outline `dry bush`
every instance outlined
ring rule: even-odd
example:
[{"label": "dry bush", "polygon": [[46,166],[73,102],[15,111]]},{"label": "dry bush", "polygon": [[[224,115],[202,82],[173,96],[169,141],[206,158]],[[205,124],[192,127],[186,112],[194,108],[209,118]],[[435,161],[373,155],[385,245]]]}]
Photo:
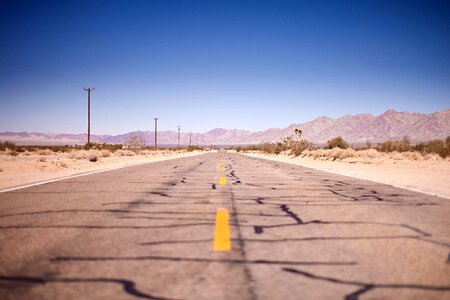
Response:
[{"label": "dry bush", "polygon": [[6,149],[15,150],[16,148],[16,147],[15,143],[10,142],[6,141],[4,142],[0,142],[0,151],[6,151]]},{"label": "dry bush", "polygon": [[411,151],[412,148],[410,139],[406,136],[405,136],[400,140],[390,141],[386,141],[382,143],[378,143],[377,150],[383,152],[402,152]]},{"label": "dry bush", "polygon": [[105,157],[102,155],[107,155],[105,151],[105,153],[102,152],[104,151],[96,150],[88,150],[90,151],[82,150],[73,150],[69,153],[68,157],[72,159],[80,160],[84,160],[85,159],[94,162],[98,161],[101,157]]},{"label": "dry bush", "polygon": [[305,153],[305,155],[307,155],[315,159],[321,159],[326,157],[327,155],[327,150],[321,149],[315,149],[317,150],[304,151]]},{"label": "dry bush", "polygon": [[56,153],[49,149],[39,149],[35,152],[39,155],[52,155]]},{"label": "dry bush", "polygon": [[88,153],[87,159],[91,162],[95,162],[99,161],[99,160],[101,156],[101,152],[96,150],[90,150]]},{"label": "dry bush", "polygon": [[387,153],[387,157],[390,159],[395,160],[402,160],[405,158],[401,155],[402,154],[396,151],[392,151],[394,152]]},{"label": "dry bush", "polygon": [[313,147],[314,147],[312,143],[306,140],[300,140],[298,141],[293,141],[290,146],[290,154],[295,156],[299,156],[301,155],[303,151],[313,149]]},{"label": "dry bush", "polygon": [[46,162],[47,160],[47,158],[45,157],[39,157],[37,160],[37,162]]},{"label": "dry bush", "polygon": [[68,157],[72,159],[76,159],[78,160],[82,159],[86,159],[88,155],[88,152],[85,150],[73,150],[69,153]]},{"label": "dry bush", "polygon": [[381,155],[377,150],[373,149],[367,149],[369,150],[365,150],[357,151],[356,153],[357,157],[359,157],[365,159],[373,159],[380,158],[381,156]]},{"label": "dry bush", "polygon": [[428,153],[430,154],[425,155],[424,159],[428,161],[442,161],[444,160],[440,155],[436,154]]},{"label": "dry bush", "polygon": [[139,153],[139,155],[143,155],[147,156],[148,155],[152,155],[153,153],[152,151],[148,150],[141,150]]},{"label": "dry bush", "polygon": [[131,150],[137,153],[143,148],[144,148],[146,143],[144,137],[137,134],[133,134],[133,135],[129,137],[125,143]]},{"label": "dry bush", "polygon": [[[346,149],[343,149],[337,148],[335,153],[337,154],[331,158],[335,159],[342,160],[344,159],[356,157],[357,155],[355,150],[350,148]],[[332,150],[334,150],[333,148]]]},{"label": "dry bush", "polygon": [[408,151],[406,152],[402,152],[401,154],[404,158],[404,159],[416,161],[420,161],[423,160],[423,156],[418,152],[414,151]]},{"label": "dry bush", "polygon": [[128,150],[118,150],[114,152],[114,155],[117,156],[132,156],[136,155],[135,152]]},{"label": "dry bush", "polygon": [[332,149],[338,147],[336,148],[346,149],[350,146],[348,144],[341,136],[337,136],[337,137],[330,139],[332,140],[327,141],[327,145],[326,145],[325,149]]},{"label": "dry bush", "polygon": [[18,155],[18,152],[12,149],[6,148],[5,151],[5,155],[16,156]]},{"label": "dry bush", "polygon": [[107,149],[103,149],[102,151],[101,149],[101,156],[104,157],[110,157],[111,155],[111,151]]}]

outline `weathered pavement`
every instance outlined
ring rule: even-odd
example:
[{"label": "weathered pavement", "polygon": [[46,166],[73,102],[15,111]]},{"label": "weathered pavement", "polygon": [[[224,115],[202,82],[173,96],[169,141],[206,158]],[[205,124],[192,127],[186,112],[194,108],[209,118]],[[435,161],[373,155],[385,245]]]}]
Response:
[{"label": "weathered pavement", "polygon": [[[443,199],[370,182],[286,164],[232,154],[224,154],[224,165],[218,165],[223,153],[215,153],[154,163],[71,179],[0,194],[0,299],[299,299],[450,299],[450,200]],[[229,210],[232,247],[231,251],[217,252],[212,249],[216,211],[219,207]],[[221,176],[228,178],[226,185],[218,185]]]}]

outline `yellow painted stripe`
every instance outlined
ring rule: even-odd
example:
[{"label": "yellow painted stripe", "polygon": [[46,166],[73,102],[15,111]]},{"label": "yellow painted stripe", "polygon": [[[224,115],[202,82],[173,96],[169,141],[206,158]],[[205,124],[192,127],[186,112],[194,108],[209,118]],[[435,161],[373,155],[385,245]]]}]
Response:
[{"label": "yellow painted stripe", "polygon": [[222,159],[219,163],[221,164],[219,165],[223,165],[224,163],[224,161]]},{"label": "yellow painted stripe", "polygon": [[227,210],[223,208],[219,208],[216,213],[215,227],[214,238],[214,243],[213,247],[214,251],[229,251],[231,248],[230,230],[229,221],[229,214]]},{"label": "yellow painted stripe", "polygon": [[223,171],[221,172],[225,171],[225,168],[224,167],[220,167],[219,170],[219,171]]},{"label": "yellow painted stripe", "polygon": [[224,185],[227,184],[227,180],[226,177],[220,177],[219,182],[220,185]]}]

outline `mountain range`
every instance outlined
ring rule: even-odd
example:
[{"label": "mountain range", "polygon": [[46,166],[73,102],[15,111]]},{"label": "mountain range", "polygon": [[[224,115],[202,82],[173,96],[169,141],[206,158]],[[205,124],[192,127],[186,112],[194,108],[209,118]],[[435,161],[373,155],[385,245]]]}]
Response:
[{"label": "mountain range", "polygon": [[[376,142],[399,139],[406,135],[414,142],[424,141],[432,139],[443,139],[450,135],[450,108],[442,111],[429,114],[406,112],[398,112],[394,110],[389,110],[378,116],[368,114],[346,115],[339,118],[320,117],[305,123],[293,124],[285,128],[273,128],[262,131],[254,132],[243,130],[217,128],[204,133],[190,133],[182,132],[180,140],[182,145],[187,145],[191,141],[191,145],[241,145],[256,144],[267,141],[269,142],[278,141],[285,137],[293,135],[295,129],[302,129],[303,137],[317,144],[323,144],[332,137],[341,136],[347,141],[354,144],[363,143],[367,141]],[[84,145],[87,140],[87,134],[58,134],[30,132],[0,132],[0,141],[10,141],[18,144],[39,145]],[[145,139],[147,145],[154,145],[154,131],[136,131],[118,135],[91,135],[91,141],[100,143],[124,144],[133,135],[138,135]],[[158,145],[177,145],[177,131],[158,131]]]}]

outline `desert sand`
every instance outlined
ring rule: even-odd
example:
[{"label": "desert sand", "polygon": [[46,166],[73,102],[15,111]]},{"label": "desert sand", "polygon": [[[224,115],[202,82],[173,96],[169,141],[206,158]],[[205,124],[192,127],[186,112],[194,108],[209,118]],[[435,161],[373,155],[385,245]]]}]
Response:
[{"label": "desert sand", "polygon": [[182,150],[178,151],[165,150],[159,151],[143,151],[140,155],[136,155],[130,151],[119,150],[114,153],[107,151],[90,150],[92,151],[77,150],[70,153],[55,153],[49,150],[40,150],[37,152],[27,152],[12,156],[8,152],[0,151],[0,191],[20,186],[42,182],[66,177],[74,175],[89,173],[146,163],[197,155],[203,153],[202,151],[187,152]]},{"label": "desert sand", "polygon": [[295,157],[285,153],[273,155],[255,152],[247,152],[246,155],[283,162],[334,173],[377,182],[424,193],[440,196],[450,199],[450,160],[444,160],[437,161],[429,160],[424,160],[420,161],[404,159],[394,159],[390,157],[385,157],[374,159],[360,159],[350,158],[336,161],[317,159],[310,157]]}]

